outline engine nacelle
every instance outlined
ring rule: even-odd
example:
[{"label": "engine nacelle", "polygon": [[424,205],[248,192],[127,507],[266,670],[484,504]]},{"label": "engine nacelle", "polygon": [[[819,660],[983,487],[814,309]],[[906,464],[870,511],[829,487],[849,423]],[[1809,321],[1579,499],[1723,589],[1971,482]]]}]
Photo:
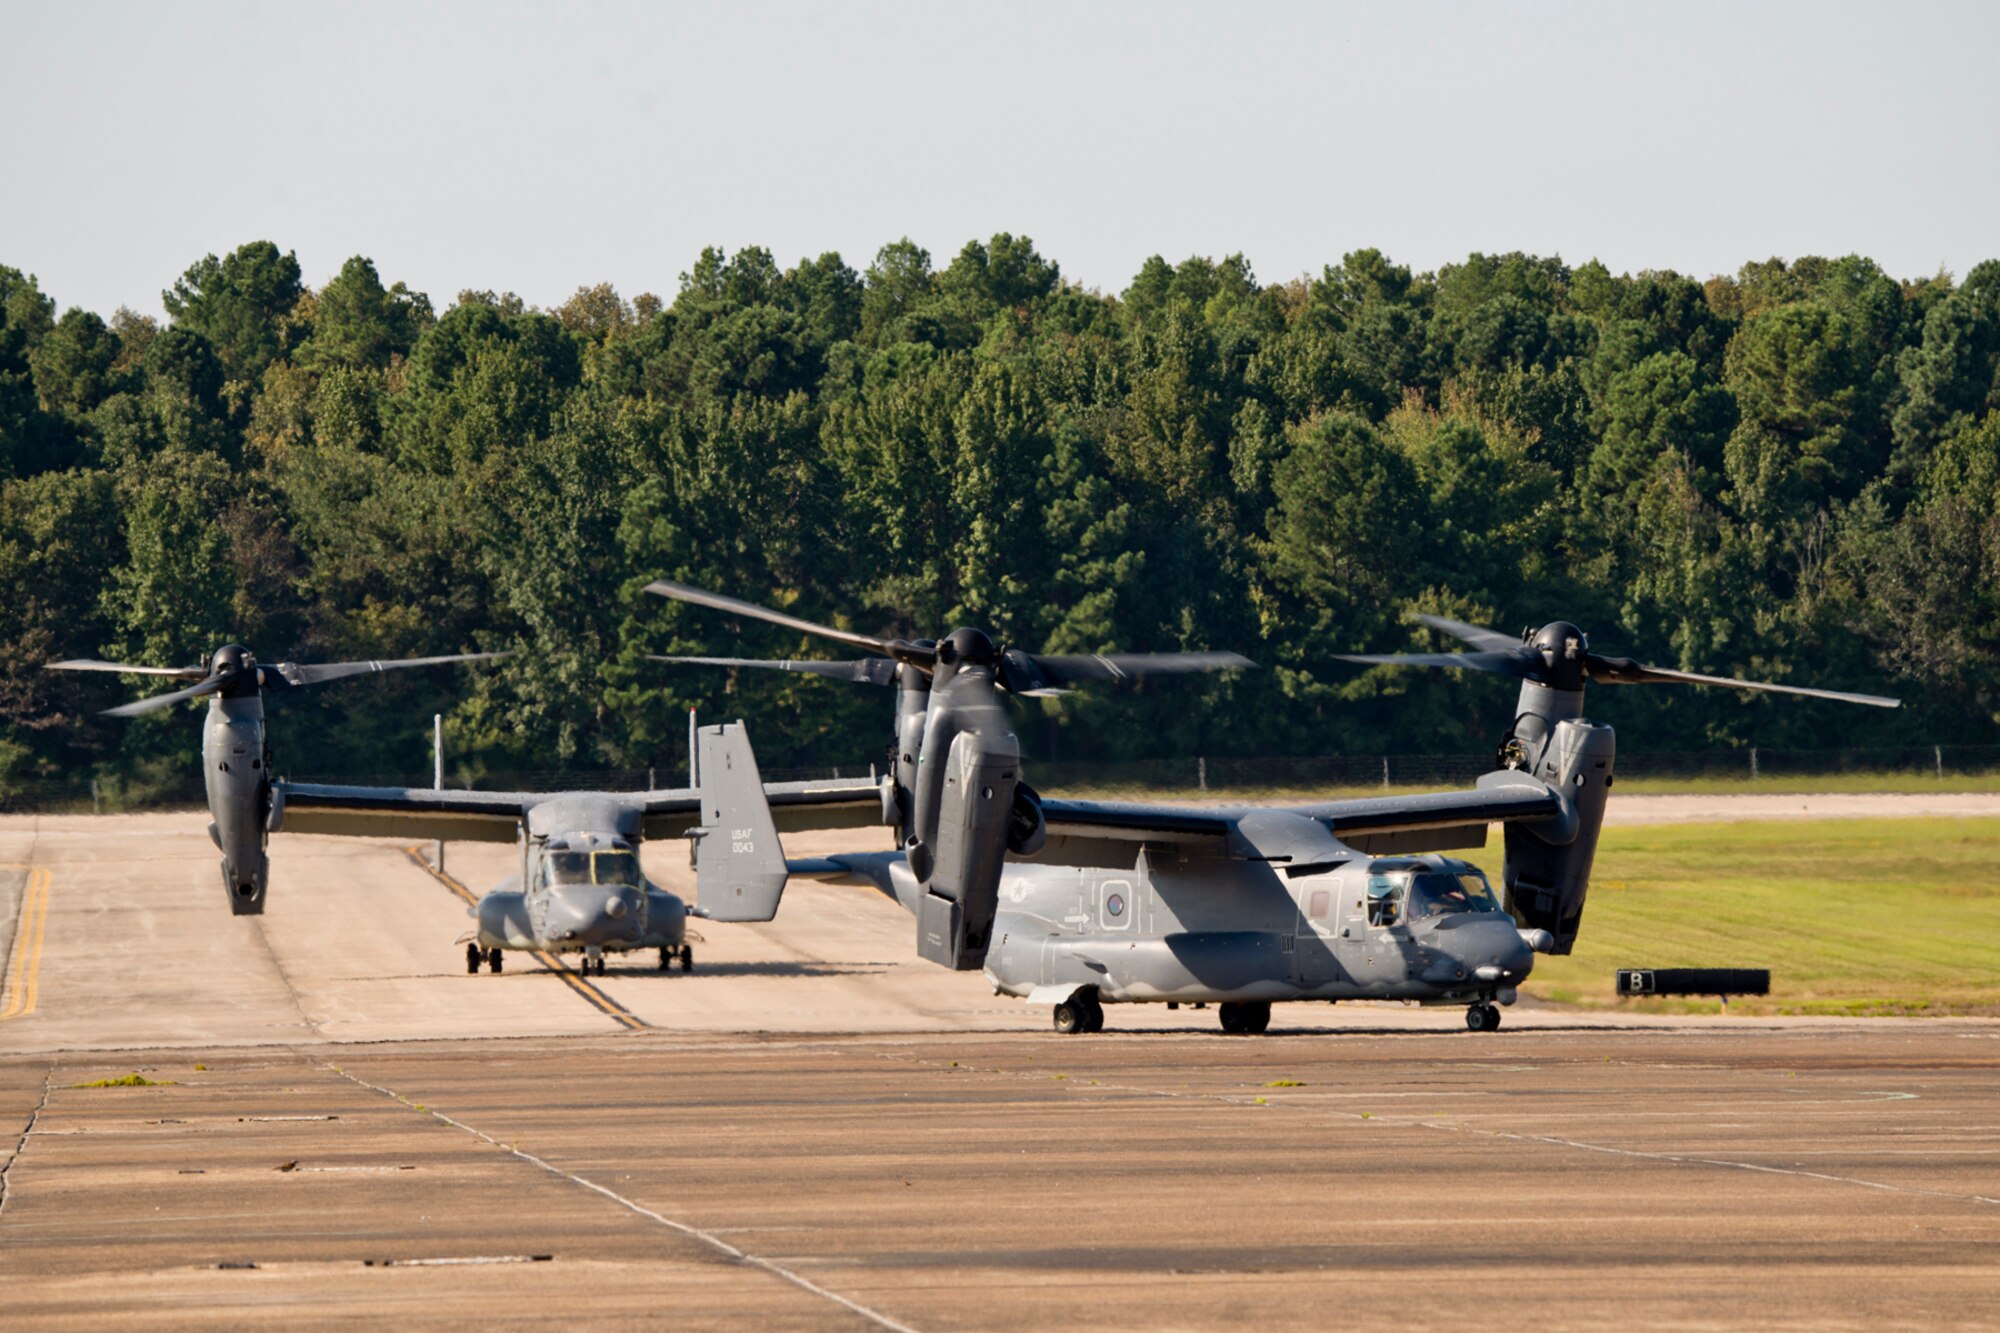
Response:
[{"label": "engine nacelle", "polygon": [[949,752],[937,822],[937,844],[932,850],[923,908],[918,915],[918,952],[928,960],[962,971],[982,967],[997,907],[999,881],[1016,804],[1019,764],[1018,748],[1011,734],[997,742],[970,731],[955,735]]},{"label": "engine nacelle", "polygon": [[[1510,909],[1525,928],[1549,932],[1553,939],[1552,953],[1569,954],[1577,936],[1614,767],[1615,739],[1611,727],[1576,717],[1565,717],[1536,732],[1534,748],[1527,753],[1528,771],[1563,794],[1564,813],[1548,820],[1507,824],[1505,832],[1504,880]],[[1523,688],[1524,703],[1529,691],[1543,688],[1532,684]]]}]

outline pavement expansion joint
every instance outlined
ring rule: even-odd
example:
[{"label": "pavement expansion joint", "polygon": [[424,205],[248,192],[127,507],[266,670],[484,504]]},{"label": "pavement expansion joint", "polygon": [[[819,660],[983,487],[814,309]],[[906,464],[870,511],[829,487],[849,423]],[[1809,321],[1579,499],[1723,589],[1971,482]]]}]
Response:
[{"label": "pavement expansion joint", "polygon": [[835,1304],[881,1328],[897,1333],[918,1333],[914,1328],[827,1288],[773,1260],[747,1253],[712,1232],[665,1216],[598,1183],[502,1141],[465,1122],[428,1107],[422,1107],[396,1091],[361,1078],[337,1066],[326,1063],[325,1068],[351,1083],[396,1101],[485,1142],[534,1167],[603,1197],[632,1213],[703,1244],[727,1260],[765,1272]]},{"label": "pavement expansion joint", "polygon": [[[1415,1128],[1629,1158],[1677,1166],[1703,1167],[1796,1177],[1883,1192],[1953,1200],[1988,1206],[2000,1205],[2000,1197],[1900,1185],[1842,1175],[1728,1159],[1633,1149],[1554,1136],[1529,1134],[1452,1122],[1437,1118],[1344,1110],[1304,1099],[1246,1092],[1240,1094],[1164,1089],[1084,1078],[1053,1070],[1026,1071],[922,1058],[899,1052],[878,1052],[879,1058],[906,1065],[1000,1076],[1026,1082],[1062,1082],[1075,1092],[1119,1092],[1150,1097],[1211,1102],[1254,1109],[1313,1114],[1389,1127]],[[1846,1097],[1814,1103],[1785,1101],[1787,1107],[1812,1104],[1859,1103],[1919,1099],[1916,1093],[1864,1089]]]}]

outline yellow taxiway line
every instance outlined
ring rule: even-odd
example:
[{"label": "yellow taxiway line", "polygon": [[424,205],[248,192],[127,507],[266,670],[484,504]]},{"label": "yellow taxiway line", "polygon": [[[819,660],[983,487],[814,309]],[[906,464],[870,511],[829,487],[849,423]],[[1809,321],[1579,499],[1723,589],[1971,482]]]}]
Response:
[{"label": "yellow taxiway line", "polygon": [[52,872],[45,867],[30,868],[6,976],[6,1004],[0,1011],[0,1022],[31,1014],[37,1009],[39,968],[42,953]]}]

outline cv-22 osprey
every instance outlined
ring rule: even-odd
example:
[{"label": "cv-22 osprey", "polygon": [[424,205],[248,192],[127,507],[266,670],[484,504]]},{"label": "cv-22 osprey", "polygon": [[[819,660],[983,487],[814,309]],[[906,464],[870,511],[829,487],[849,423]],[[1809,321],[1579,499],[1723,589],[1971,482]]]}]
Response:
[{"label": "cv-22 osprey", "polygon": [[[1893,699],[1699,675],[1593,654],[1578,627],[1559,621],[1515,639],[1458,622],[1426,618],[1430,626],[1470,641],[1475,653],[1354,657],[1360,663],[1443,666],[1503,673],[1523,680],[1514,719],[1500,747],[1496,767],[1465,790],[1267,807],[1191,806],[1034,798],[1035,837],[1008,840],[1004,823],[973,821],[937,832],[938,842],[985,839],[992,876],[956,885],[957,897],[942,903],[907,852],[836,856],[788,863],[792,873],[870,883],[913,913],[921,956],[984,971],[998,991],[1050,1006],[1058,1032],[1101,1030],[1109,1003],[1216,1004],[1226,1032],[1263,1032],[1274,1001],[1393,999],[1466,1006],[1468,1027],[1491,1032],[1540,953],[1569,953],[1577,937],[1615,761],[1613,729],[1581,715],[1586,684],[1664,683],[1722,684],[1894,708]],[[1493,823],[1504,825],[1504,872],[1497,890],[1475,866],[1442,853],[1483,845]],[[943,759],[946,785],[971,786],[979,777],[956,749]],[[899,743],[908,754],[910,706],[901,704]],[[900,808],[888,792],[884,816]]]},{"label": "cv-22 osprey", "polygon": [[[451,841],[517,842],[521,867],[467,909],[476,925],[464,940],[468,972],[501,972],[508,949],[581,955],[582,971],[604,975],[609,954],[659,950],[659,967],[693,968],[685,924],[689,915],[719,921],[768,921],[776,910],[784,879],[777,830],[850,825],[880,808],[880,791],[871,779],[763,784],[743,724],[701,728],[694,748],[696,785],[688,788],[627,793],[583,791],[536,793],[275,783],[271,821],[273,831]],[[698,891],[694,906],[649,881],[640,867],[640,844],[665,838],[692,838]],[[772,855],[781,867],[774,882],[767,872]]]}]

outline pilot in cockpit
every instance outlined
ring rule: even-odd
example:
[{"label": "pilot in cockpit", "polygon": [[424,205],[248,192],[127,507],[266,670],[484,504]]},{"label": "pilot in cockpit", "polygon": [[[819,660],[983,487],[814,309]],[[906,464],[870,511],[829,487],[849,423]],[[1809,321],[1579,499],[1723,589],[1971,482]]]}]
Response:
[{"label": "pilot in cockpit", "polygon": [[1367,920],[1370,927],[1388,927],[1399,921],[1407,876],[1370,876],[1367,885]]}]

